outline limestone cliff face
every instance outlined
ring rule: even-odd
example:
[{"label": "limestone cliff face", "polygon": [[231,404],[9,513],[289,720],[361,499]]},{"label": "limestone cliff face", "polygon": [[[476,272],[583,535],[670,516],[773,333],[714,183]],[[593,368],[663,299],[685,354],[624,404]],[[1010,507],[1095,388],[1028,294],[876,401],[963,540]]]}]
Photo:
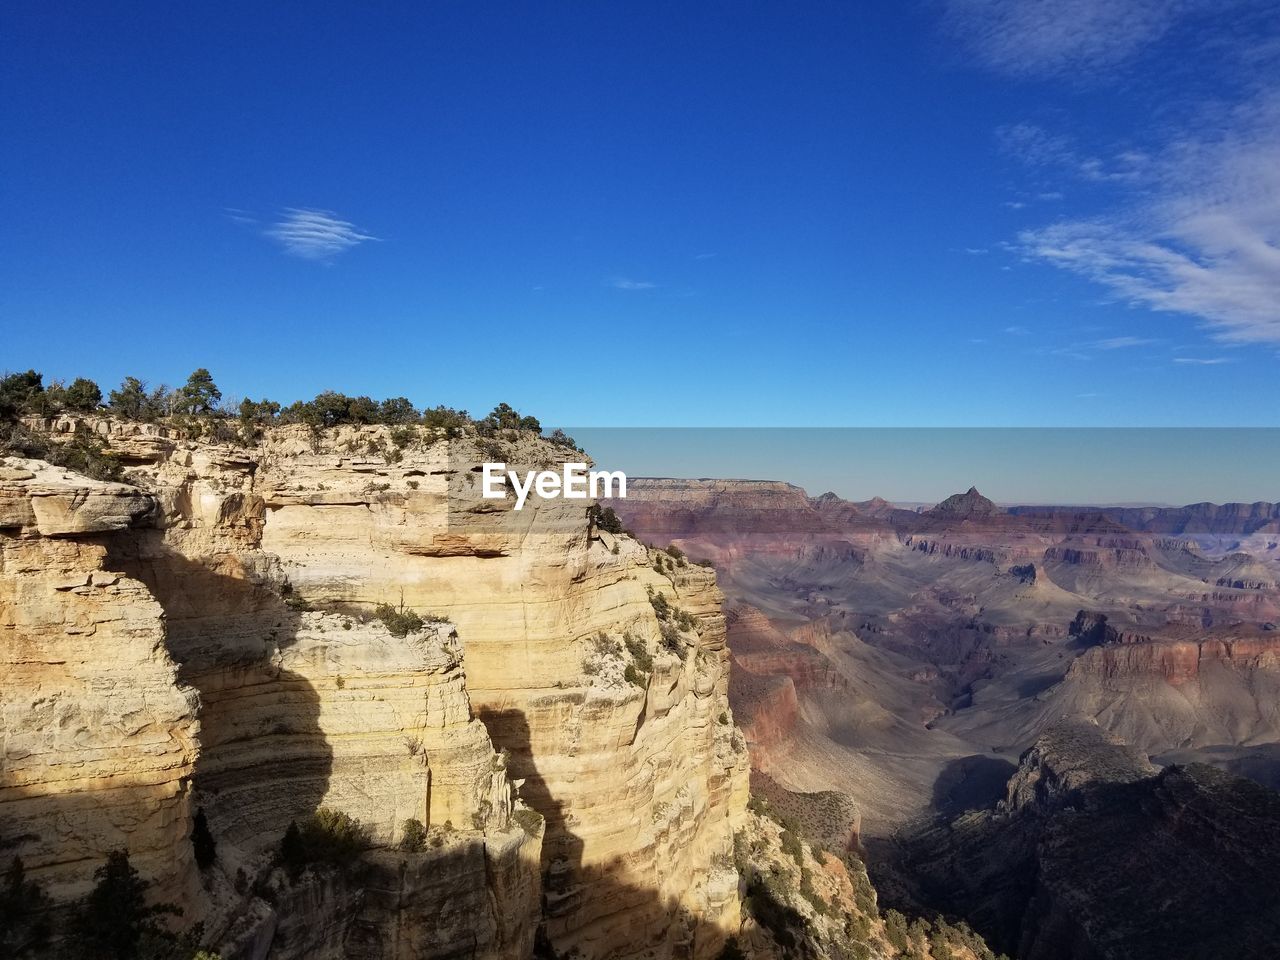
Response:
[{"label": "limestone cliff face", "polygon": [[[505,460],[521,471],[581,457],[528,436],[442,440],[424,431],[349,427],[316,436],[304,428],[277,428],[250,450],[101,422],[89,426],[127,461],[145,522],[104,552],[150,602],[160,655],[199,696],[200,750],[190,774],[193,795],[174,829],[184,839],[194,806],[205,809],[220,850],[207,929],[230,956],[525,957],[540,921],[554,948],[590,957],[713,956],[739,924],[738,876],[730,857],[734,825],[745,815],[748,758],[727,709],[728,664],[720,595],[710,570],[656,557],[636,541],[594,530],[584,501],[531,499],[524,509],[480,497],[478,461]],[[397,842],[403,820],[414,817],[448,840],[443,851],[411,855],[406,869],[376,866],[363,886],[320,878],[276,891],[274,907],[233,877],[281,885],[269,862],[287,825],[319,806],[336,808],[367,823],[383,845]],[[397,638],[372,614],[379,603],[419,614],[425,627]]]},{"label": "limestone cliff face", "polygon": [[163,609],[143,584],[122,574],[110,560],[108,545],[153,511],[153,500],[130,486],[92,481],[39,462],[10,459],[0,469],[0,803],[0,828],[6,856],[21,855],[31,876],[58,899],[81,895],[106,851],[128,846],[137,865],[178,900],[190,899],[194,877],[190,843],[191,779],[199,751],[196,692],[178,683],[177,670],[164,645]]},{"label": "limestone cliff face", "polygon": [[[497,746],[505,749],[525,800],[545,818],[546,928],[554,947],[593,956],[626,956],[651,948],[711,956],[738,921],[737,875],[709,867],[731,849],[733,817],[746,802],[746,754],[727,716],[728,667],[719,591],[710,572],[693,565],[655,572],[648,550],[630,539],[593,532],[582,500],[531,501],[521,512],[511,502],[479,499],[476,462],[499,458],[523,469],[552,464],[565,453],[525,438],[482,452],[469,441],[410,446],[388,456],[346,453],[344,446],[366,450],[386,433],[371,428],[327,438],[318,453],[298,448],[308,440],[284,430],[268,440],[253,486],[266,505],[262,547],[279,558],[296,594],[317,605],[393,603],[454,622],[466,649],[469,697]],[[601,634],[616,646],[626,637],[655,660],[643,683],[628,682],[615,670],[585,671]],[[665,595],[697,622],[673,644],[665,644],[649,593]]]}]

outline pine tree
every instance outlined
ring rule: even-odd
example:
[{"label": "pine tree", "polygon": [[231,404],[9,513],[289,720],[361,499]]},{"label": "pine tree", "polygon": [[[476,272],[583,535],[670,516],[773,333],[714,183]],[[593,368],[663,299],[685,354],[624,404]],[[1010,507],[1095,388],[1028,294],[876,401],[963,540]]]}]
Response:
[{"label": "pine tree", "polygon": [[207,414],[212,412],[222,397],[221,392],[214,382],[210,372],[205,368],[199,368],[190,375],[186,384],[177,391],[177,407],[180,412],[191,414]]},{"label": "pine tree", "polygon": [[131,960],[138,955],[140,942],[146,937],[171,942],[176,939],[166,932],[157,919],[162,915],[179,913],[178,908],[168,904],[147,904],[146,891],[150,884],[139,875],[130,862],[127,850],[121,849],[108,854],[107,861],[93,873],[97,884],[82,904],[74,925],[73,937],[83,957],[108,960]]}]

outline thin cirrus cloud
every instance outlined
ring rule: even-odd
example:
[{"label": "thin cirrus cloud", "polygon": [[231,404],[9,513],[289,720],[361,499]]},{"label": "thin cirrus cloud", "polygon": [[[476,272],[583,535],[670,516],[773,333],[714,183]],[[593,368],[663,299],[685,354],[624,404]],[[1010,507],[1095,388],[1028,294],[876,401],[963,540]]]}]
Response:
[{"label": "thin cirrus cloud", "polygon": [[1017,245],[1023,255],[1084,277],[1110,290],[1118,299],[1131,305],[1195,317],[1220,341],[1236,343],[1280,343],[1280,163],[1280,92],[1277,88],[1225,113],[1217,132],[1208,136],[1187,134],[1168,141],[1129,202],[1097,217],[1064,220],[1019,233]]},{"label": "thin cirrus cloud", "polygon": [[646,281],[639,281],[623,277],[615,277],[606,281],[607,285],[615,289],[626,291],[640,291],[654,289],[656,284]]},{"label": "thin cirrus cloud", "polygon": [[330,211],[312,208],[287,208],[280,219],[265,229],[265,235],[277,242],[286,254],[310,260],[328,261],[345,252],[366,242],[380,240]]},{"label": "thin cirrus cloud", "polygon": [[1094,341],[1086,346],[1101,350],[1114,350],[1147,345],[1157,342],[1153,339],[1130,336],[1118,336]]},{"label": "thin cirrus cloud", "polygon": [[945,0],[944,24],[949,33],[960,40],[986,67],[1017,76],[1043,76],[1070,75],[1076,78],[1117,67],[1160,39],[1182,18],[1198,9],[1209,9],[1215,0]]},{"label": "thin cirrus cloud", "polygon": [[1173,359],[1174,364],[1193,365],[1218,365],[1230,362],[1228,358],[1217,357],[1213,358],[1177,357]]},{"label": "thin cirrus cloud", "polygon": [[[1026,261],[1047,264],[1082,277],[1108,290],[1115,300],[1136,307],[1194,318],[1216,340],[1233,343],[1280,343],[1280,141],[1280,26],[1263,0],[942,0],[944,24],[983,65],[1015,77],[1059,80],[1071,86],[1079,76],[1099,76],[1145,55],[1172,31],[1205,59],[1202,80],[1214,76],[1221,84],[1217,101],[1201,93],[1178,101],[1179,109],[1137,133],[1143,147],[1135,148],[1132,136],[1122,143],[1089,142],[1087,129],[1070,136],[1024,121],[997,129],[997,146],[1028,169],[1041,196],[1059,195],[1067,185],[1089,185],[1096,205],[1022,230],[1010,246]],[[1176,65],[1165,75],[1157,62],[1155,77],[1168,80],[1170,100],[1182,91]]]},{"label": "thin cirrus cloud", "polygon": [[[996,131],[996,141],[1001,152],[1030,167],[1067,175],[1083,181],[1097,183],[1134,183],[1140,179],[1150,164],[1150,157],[1145,153],[1131,148],[1118,150],[1108,157],[1095,156],[1081,150],[1072,138],[1059,134],[1053,134],[1036,124],[1022,122],[1000,126]],[[1038,194],[1039,199],[1052,202],[1063,199],[1062,191],[1049,191]]]}]

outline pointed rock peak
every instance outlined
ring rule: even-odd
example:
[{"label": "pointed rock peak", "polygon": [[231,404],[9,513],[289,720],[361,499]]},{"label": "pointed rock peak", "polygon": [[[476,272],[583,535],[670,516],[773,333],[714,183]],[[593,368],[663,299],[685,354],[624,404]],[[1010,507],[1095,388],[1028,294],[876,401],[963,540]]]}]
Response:
[{"label": "pointed rock peak", "polygon": [[931,513],[965,517],[982,516],[989,516],[1002,512],[994,503],[983,495],[972,485],[965,493],[952,495],[934,507]]}]

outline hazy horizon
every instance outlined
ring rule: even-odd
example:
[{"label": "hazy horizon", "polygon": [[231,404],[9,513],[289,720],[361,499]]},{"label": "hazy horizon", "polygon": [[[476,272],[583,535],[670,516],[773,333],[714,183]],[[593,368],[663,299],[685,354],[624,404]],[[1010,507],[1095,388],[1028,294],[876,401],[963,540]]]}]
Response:
[{"label": "hazy horizon", "polygon": [[997,503],[1011,505],[1183,505],[1202,502],[1245,503],[1280,501],[1280,429],[1262,428],[628,428],[575,428],[567,430],[600,465],[638,477],[661,477],[770,480],[795,484],[812,496],[831,491],[848,500],[866,500],[879,495],[890,502],[935,503],[972,486]]}]

